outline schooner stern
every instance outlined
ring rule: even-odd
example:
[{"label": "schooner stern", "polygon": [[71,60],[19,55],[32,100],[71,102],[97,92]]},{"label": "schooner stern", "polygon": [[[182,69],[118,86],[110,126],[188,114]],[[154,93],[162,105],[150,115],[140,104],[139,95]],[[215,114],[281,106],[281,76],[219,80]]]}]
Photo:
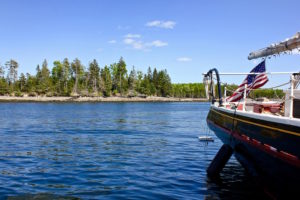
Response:
[{"label": "schooner stern", "polygon": [[[218,73],[218,69],[212,69],[204,75],[207,91],[209,86],[209,96],[211,100],[211,105],[209,113],[207,117],[207,123],[209,127],[224,144],[212,162],[207,170],[208,176],[212,177],[217,176],[233,153],[237,159],[250,173],[269,185],[271,190],[275,190],[278,195],[285,195],[293,193],[299,193],[300,167],[300,90],[298,89],[300,73],[294,72],[282,72],[268,73],[264,71],[264,60],[260,65],[255,67],[250,73]],[[249,93],[258,88],[266,83],[268,74],[290,74],[289,88],[285,91],[285,100],[265,101],[264,99],[254,100],[247,98]],[[250,53],[248,59],[264,58],[269,56],[296,50],[300,49],[300,31],[294,37],[260,50]],[[233,96],[227,97],[227,92],[225,86],[223,97],[220,79],[221,75],[247,75],[247,77],[237,90],[233,92]],[[214,85],[214,79],[216,79],[216,85]],[[214,93],[217,88],[217,94]]]}]

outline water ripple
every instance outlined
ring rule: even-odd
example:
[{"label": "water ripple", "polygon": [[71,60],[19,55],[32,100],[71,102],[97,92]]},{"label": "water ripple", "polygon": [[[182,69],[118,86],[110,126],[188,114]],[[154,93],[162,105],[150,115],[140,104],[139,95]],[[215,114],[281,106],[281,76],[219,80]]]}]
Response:
[{"label": "water ripple", "polygon": [[[208,111],[209,105],[205,103],[87,103],[77,104],[65,103],[61,104],[49,103],[0,103],[0,136],[0,198],[5,198],[9,196],[32,197],[59,198],[60,195],[85,199],[97,199],[101,198],[110,199],[230,199],[260,198],[264,196],[250,179],[235,159],[231,159],[221,175],[222,181],[217,183],[207,179],[205,170],[222,144],[207,128],[205,120]],[[197,136],[210,133],[215,139],[214,143],[205,144],[198,141]]]}]

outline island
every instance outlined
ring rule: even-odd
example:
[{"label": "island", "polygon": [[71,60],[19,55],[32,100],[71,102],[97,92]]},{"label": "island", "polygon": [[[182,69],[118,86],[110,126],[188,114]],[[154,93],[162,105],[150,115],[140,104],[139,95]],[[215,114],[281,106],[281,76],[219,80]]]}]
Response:
[{"label": "island", "polygon": [[[96,59],[93,59],[86,68],[77,57],[71,63],[67,57],[62,61],[54,61],[50,71],[46,58],[41,65],[37,65],[36,70],[36,74],[22,73],[18,76],[19,63],[13,59],[6,62],[4,66],[0,66],[0,102],[14,101],[29,102],[126,102],[203,102],[207,101],[204,83],[172,83],[167,70],[159,70],[149,67],[146,73],[136,70],[134,65],[128,74],[126,62],[121,56],[118,62],[100,67]],[[284,96],[282,90],[261,89],[253,92],[252,97],[255,98],[262,96],[270,98],[280,98]],[[222,85],[223,92],[225,86],[232,89],[232,91],[238,87],[237,85]]]}]

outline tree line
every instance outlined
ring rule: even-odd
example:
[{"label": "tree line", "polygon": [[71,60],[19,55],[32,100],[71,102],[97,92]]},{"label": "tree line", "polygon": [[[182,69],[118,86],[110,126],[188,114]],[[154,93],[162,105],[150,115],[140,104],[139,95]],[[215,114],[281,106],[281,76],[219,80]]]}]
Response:
[{"label": "tree line", "polygon": [[35,74],[23,73],[18,76],[19,65],[17,61],[12,59],[6,62],[4,66],[0,66],[0,95],[7,95],[22,96],[26,94],[30,96],[42,95],[51,96],[101,96],[108,97],[113,95],[116,96],[147,96],[151,95],[167,97],[172,95],[172,86],[170,77],[166,70],[158,70],[154,67],[153,72],[150,66],[145,74],[142,71],[136,70],[134,66],[132,68],[128,73],[126,64],[122,56],[119,61],[108,66],[100,67],[96,59],[92,60],[86,68],[79,59],[75,59],[71,62],[66,58],[61,61],[58,60],[53,62],[52,70],[49,69],[47,60],[44,60],[41,66],[37,65]]},{"label": "tree line", "polygon": [[[159,70],[149,67],[146,73],[135,69],[134,65],[128,73],[126,62],[121,56],[118,62],[100,67],[96,59],[92,60],[86,68],[77,57],[71,62],[66,58],[61,61],[54,61],[50,71],[47,60],[43,61],[41,66],[37,65],[35,74],[24,73],[18,74],[19,65],[17,61],[12,59],[6,62],[4,66],[0,65],[0,95],[23,96],[23,95],[34,96],[40,95],[49,96],[102,96],[106,97],[113,96],[120,96],[133,97],[138,96],[142,97],[151,96],[174,97],[183,98],[205,98],[205,87],[203,83],[172,84],[170,77],[166,70]],[[272,90],[261,90],[254,93],[254,97],[265,96],[271,98],[278,96],[282,97],[283,93],[279,89],[277,92]],[[238,86],[232,85],[233,89]]]}]

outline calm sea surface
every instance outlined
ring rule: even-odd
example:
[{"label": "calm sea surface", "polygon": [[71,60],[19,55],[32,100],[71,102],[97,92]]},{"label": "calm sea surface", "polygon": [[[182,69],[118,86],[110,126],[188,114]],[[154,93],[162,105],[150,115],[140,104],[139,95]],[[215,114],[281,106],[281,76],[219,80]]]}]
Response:
[{"label": "calm sea surface", "polygon": [[[211,181],[206,176],[206,169],[216,153],[222,144],[207,128],[205,119],[210,105],[206,103],[61,103],[0,103],[0,199],[5,199],[9,196],[39,195],[45,193],[52,195],[60,195],[85,199],[244,199],[265,198],[263,193],[249,177],[237,161],[233,157],[227,164],[219,181]],[[206,144],[199,141],[197,137],[206,134],[215,138],[215,142]]]}]

